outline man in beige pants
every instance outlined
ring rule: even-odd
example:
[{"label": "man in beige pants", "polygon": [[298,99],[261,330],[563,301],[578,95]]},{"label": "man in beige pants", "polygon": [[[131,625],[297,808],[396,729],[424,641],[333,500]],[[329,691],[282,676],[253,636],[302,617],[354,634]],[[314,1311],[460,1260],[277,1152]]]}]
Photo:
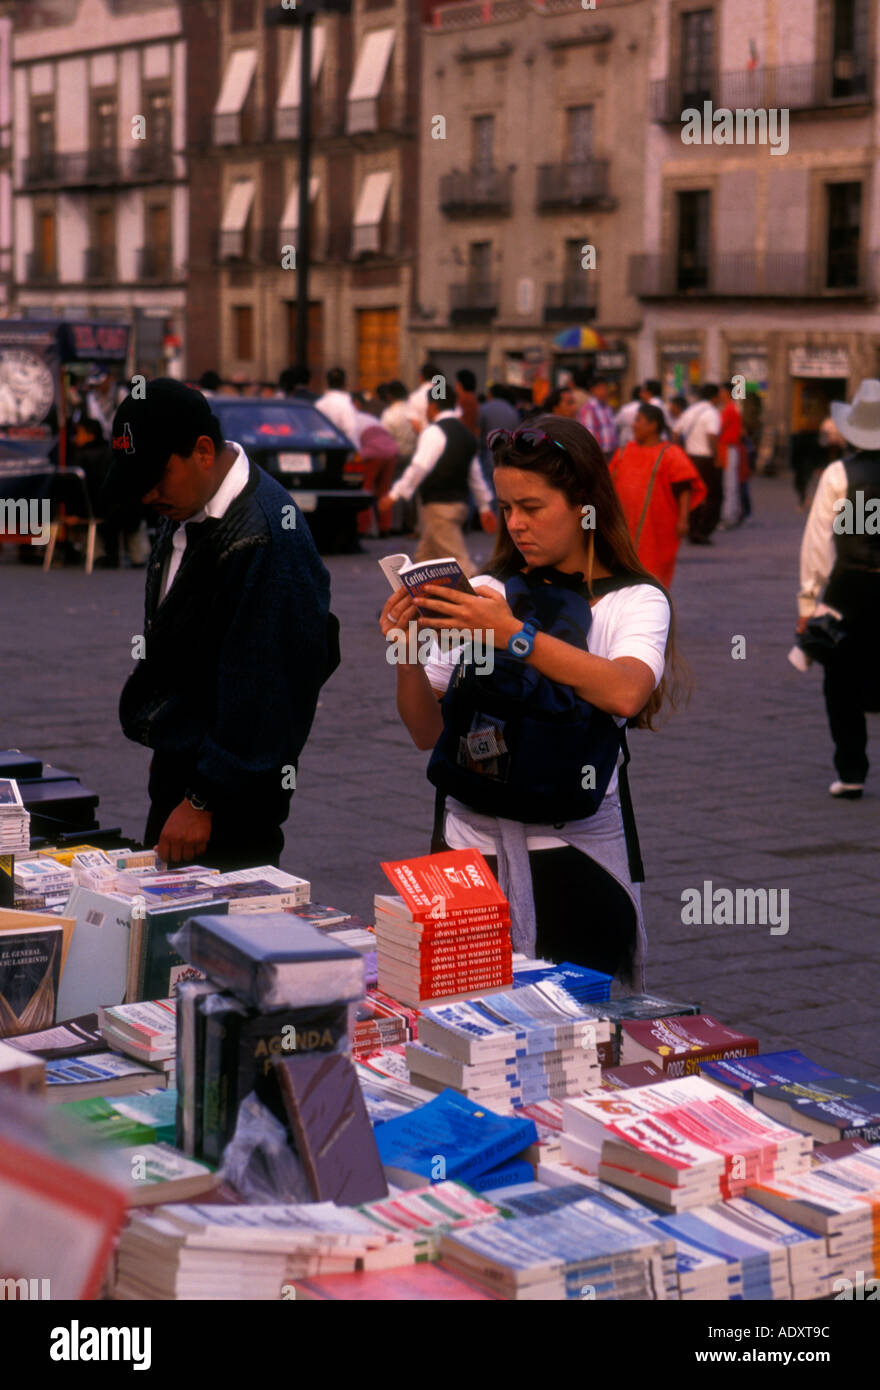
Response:
[{"label": "man in beige pants", "polygon": [[415,558],[419,561],[454,556],[468,577],[476,572],[465,542],[463,527],[468,515],[470,495],[475,499],[484,531],[494,532],[498,522],[492,509],[492,494],[485,480],[479,461],[477,440],[456,416],[452,407],[453,394],[445,378],[438,375],[434,379],[427,405],[428,424],[419,436],[418,444],[409,466],[379,503],[380,530],[388,526],[383,514],[389,515],[396,499],[408,499],[418,492],[420,527],[420,540]]}]

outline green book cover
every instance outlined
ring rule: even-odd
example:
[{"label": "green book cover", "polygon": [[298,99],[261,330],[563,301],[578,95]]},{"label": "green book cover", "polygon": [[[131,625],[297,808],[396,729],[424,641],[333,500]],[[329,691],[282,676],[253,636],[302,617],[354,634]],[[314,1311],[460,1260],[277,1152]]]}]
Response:
[{"label": "green book cover", "polygon": [[176,1091],[172,1087],[147,1095],[137,1095],[112,1098],[99,1097],[59,1104],[58,1110],[87,1126],[89,1135],[105,1144],[128,1146],[161,1142],[174,1143],[175,1125]]},{"label": "green book cover", "polygon": [[[206,912],[205,903],[183,905],[146,910],[142,940],[137,1001],[173,998],[179,982],[188,979],[202,979],[202,972],[186,962],[170,944],[168,938],[176,932],[186,919]],[[228,901],[210,903],[211,915],[225,915],[228,911]]]}]

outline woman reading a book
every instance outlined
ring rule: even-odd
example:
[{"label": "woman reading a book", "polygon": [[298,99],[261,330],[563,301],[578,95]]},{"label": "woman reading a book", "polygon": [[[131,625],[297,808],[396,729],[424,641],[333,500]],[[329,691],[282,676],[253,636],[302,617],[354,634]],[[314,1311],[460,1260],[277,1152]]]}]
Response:
[{"label": "woman reading a book", "polygon": [[[496,682],[502,668],[525,662],[543,681],[540,688],[566,698],[587,724],[611,730],[615,746],[590,814],[566,819],[549,815],[524,824],[522,796],[517,801],[517,820],[479,810],[454,796],[439,804],[434,849],[475,847],[484,854],[510,902],[514,949],[558,961],[568,960],[642,985],[645,944],[639,885],[642,874],[622,755],[618,756],[625,724],[648,728],[664,702],[678,703],[673,615],[667,593],[639,562],[603,455],[591,433],[574,420],[543,415],[512,433],[497,430],[490,439],[500,517],[498,539],[486,573],[472,578],[473,595],[433,586],[420,597],[423,611],[430,591],[431,613],[419,612],[406,590],[397,590],[384,605],[379,624],[385,638],[415,621],[420,628],[492,635],[497,669],[481,679]],[[439,643],[426,663],[397,664],[397,709],[417,748],[441,748],[450,716],[444,698],[459,655]],[[555,637],[538,621],[523,623],[521,599],[516,597],[517,617],[508,597],[544,586],[564,606],[572,593],[585,614],[586,635]],[[477,743],[460,739],[462,761],[489,757],[479,767],[512,787],[515,769],[498,726],[476,729]],[[583,744],[571,739],[578,766],[567,757],[568,742],[562,740],[556,768],[535,767],[536,804],[540,803],[539,784],[568,788],[583,773],[584,787],[597,769],[581,762]]]}]

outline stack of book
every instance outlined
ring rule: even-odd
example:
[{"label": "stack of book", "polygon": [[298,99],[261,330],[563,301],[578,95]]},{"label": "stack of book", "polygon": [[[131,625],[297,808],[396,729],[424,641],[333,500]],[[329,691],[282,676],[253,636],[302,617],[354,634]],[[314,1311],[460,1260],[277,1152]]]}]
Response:
[{"label": "stack of book", "polygon": [[438,1259],[440,1238],[444,1232],[467,1227],[479,1222],[499,1219],[501,1213],[497,1205],[477,1195],[466,1186],[456,1181],[441,1181],[430,1186],[399,1192],[385,1199],[362,1205],[359,1209],[385,1231],[406,1233],[415,1241],[415,1262],[432,1261]]},{"label": "stack of book", "polygon": [[292,1206],[224,1205],[160,1207],[149,1213],[135,1212],[119,1240],[113,1297],[120,1300],[190,1299],[261,1300],[293,1297],[293,1281],[330,1274],[413,1265],[416,1255],[415,1240],[401,1232],[382,1228],[379,1223],[359,1211],[327,1202]]},{"label": "stack of book", "polygon": [[666,1300],[670,1284],[670,1265],[674,1258],[672,1242],[647,1221],[588,1197],[542,1214],[517,1216],[505,1221],[485,1223],[442,1235],[439,1255],[444,1266],[510,1299],[642,1300]]},{"label": "stack of book", "polygon": [[827,1259],[822,1240],[790,1222],[778,1219],[748,1200],[735,1199],[724,1203],[653,1219],[658,1230],[674,1239],[676,1244],[680,1297],[684,1300],[766,1300],[819,1297],[826,1291]]},{"label": "stack of book", "polygon": [[147,1065],[169,1073],[174,1070],[176,1047],[176,1004],[174,999],[99,1008],[98,1015],[102,1036],[109,1047]]},{"label": "stack of book", "polygon": [[376,895],[374,906],[379,988],[403,1003],[414,1006],[439,998],[464,997],[513,984],[509,906],[481,854],[474,850],[457,850],[408,861],[381,864],[398,895]]},{"label": "stack of book", "polygon": [[23,910],[48,911],[60,911],[65,907],[74,884],[74,878],[71,870],[51,858],[17,858],[14,867],[14,907]]},{"label": "stack of book", "polygon": [[129,1094],[148,1089],[167,1087],[170,1074],[146,1063],[133,1061],[114,1052],[102,1052],[67,1059],[61,1058],[46,1061],[45,1068],[47,1099],[53,1103]]},{"label": "stack of book", "polygon": [[665,1210],[678,1211],[745,1194],[750,1183],[800,1173],[810,1167],[811,1139],[759,1114],[753,1107],[697,1076],[611,1093],[602,1091],[563,1102],[564,1128],[561,1140],[562,1158],[629,1191],[648,1198]]},{"label": "stack of book", "polygon": [[0,855],[28,855],[30,846],[30,816],[24,807],[18,785],[14,779],[2,778],[0,782]]},{"label": "stack of book", "polygon": [[753,1202],[786,1221],[823,1237],[828,1257],[825,1278],[835,1274],[853,1277],[853,1272],[859,1270],[871,1277],[880,1276],[880,1235],[876,1215],[880,1201],[880,1146],[875,1145],[862,1152],[836,1160],[786,1179],[749,1186],[748,1195]]},{"label": "stack of book", "polygon": [[451,1087],[473,1099],[506,1113],[517,1107],[591,1089],[601,1082],[597,1048],[609,1038],[609,1024],[590,1015],[560,986],[548,983],[532,985],[470,1001],[442,1003],[421,1013],[418,1041],[405,1048],[411,1081],[432,1091]]},{"label": "stack of book", "polygon": [[353,1204],[387,1193],[367,1114],[351,1061],[344,1055],[348,1046],[348,1006],[363,996],[363,959],[308,923],[282,913],[250,917],[198,916],[184,923],[172,945],[207,977],[203,982],[187,982],[179,990],[177,1052],[178,1076],[178,1145],[185,1152],[218,1164],[235,1132],[241,1102],[253,1094],[286,1126],[311,1196]]},{"label": "stack of book", "polygon": [[408,1022],[403,1012],[368,995],[352,1008],[353,1018],[351,1033],[351,1046],[352,1056],[359,1059],[368,1057],[373,1053],[408,1041],[410,1034]]},{"label": "stack of book", "polygon": [[530,1165],[518,1156],[538,1139],[536,1128],[532,1120],[499,1115],[450,1089],[443,1091],[418,1109],[381,1123],[374,1131],[379,1152],[388,1180],[402,1187],[422,1186],[425,1181],[459,1180],[479,1191],[530,1179],[533,1175]]},{"label": "stack of book", "polygon": [[536,983],[554,983],[560,985],[582,1005],[608,1001],[613,977],[571,962],[554,963],[541,960],[520,960],[515,957],[513,964],[513,984],[515,989]]},{"label": "stack of book", "polygon": [[602,1067],[617,1065],[621,1062],[621,1026],[625,1020],[645,1020],[671,1016],[698,1015],[701,1011],[700,1004],[676,1002],[648,994],[633,994],[609,1000],[603,1004],[601,1015],[609,1020],[612,1026],[610,1043],[600,1055]]},{"label": "stack of book", "polygon": [[756,1055],[760,1051],[757,1039],[728,1028],[707,1014],[637,1020],[620,1020],[621,1041],[620,1064],[649,1062],[659,1067],[668,1078],[698,1074],[702,1063]]}]

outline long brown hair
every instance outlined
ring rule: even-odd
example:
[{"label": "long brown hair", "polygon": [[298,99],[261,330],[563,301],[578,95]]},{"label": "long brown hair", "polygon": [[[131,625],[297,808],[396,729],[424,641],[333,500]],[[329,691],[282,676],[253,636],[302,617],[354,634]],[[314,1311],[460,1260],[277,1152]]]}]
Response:
[{"label": "long brown hair", "polygon": [[[500,446],[494,455],[494,467],[508,466],[540,475],[553,488],[563,493],[570,505],[580,510],[588,504],[595,508],[595,526],[585,531],[585,577],[588,590],[592,595],[593,566],[596,560],[614,576],[629,575],[659,584],[638,558],[605,458],[593,435],[578,422],[561,416],[543,415],[528,420],[528,425],[547,434],[551,441],[529,449],[518,449],[515,442]],[[666,666],[663,678],[635,719],[630,721],[633,726],[653,728],[655,716],[666,702],[674,709],[687,701],[692,686],[688,669],[676,650],[676,616],[668,591],[660,585],[670,605],[670,622],[665,652]],[[494,551],[486,572],[503,580],[523,571],[523,556],[510,537],[502,511]]]}]

